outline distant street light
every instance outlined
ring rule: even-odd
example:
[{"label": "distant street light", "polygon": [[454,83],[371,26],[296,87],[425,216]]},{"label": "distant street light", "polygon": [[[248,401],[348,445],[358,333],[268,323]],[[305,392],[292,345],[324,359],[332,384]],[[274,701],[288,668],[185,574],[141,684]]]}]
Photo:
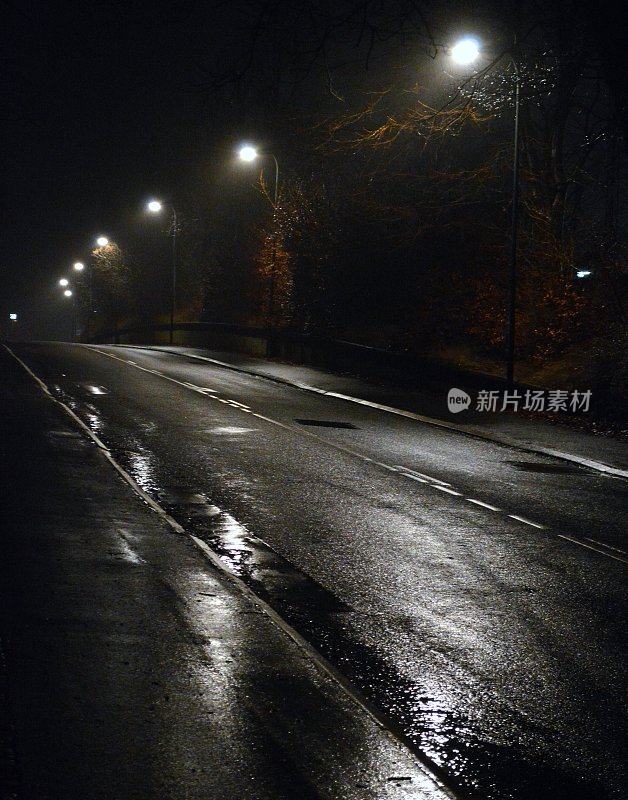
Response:
[{"label": "distant street light", "polygon": [[66,278],[60,278],[58,282],[61,287],[67,287],[69,284],[69,280]]},{"label": "distant street light", "polygon": [[454,62],[460,65],[468,65],[476,61],[480,54],[480,46],[478,40],[468,37],[458,41],[451,49],[451,56]]},{"label": "distant street light", "polygon": [[[507,327],[506,378],[508,386],[512,388],[514,380],[516,323],[517,265],[517,248],[519,197],[519,149],[520,81],[520,72],[515,56],[510,52],[510,61],[513,67],[515,75],[515,99],[512,186],[509,273],[509,296],[507,320]],[[480,55],[480,44],[475,38],[467,37],[457,42],[451,49],[451,56],[455,63],[462,65],[469,65],[478,59]]]},{"label": "distant street light", "polygon": [[10,313],[9,316],[10,321],[17,321],[18,317],[17,313]]},{"label": "distant street light", "polygon": [[[173,345],[174,322],[176,307],[177,273],[177,245],[178,223],[177,213],[172,203],[170,207],[172,215],[172,255],[171,288],[170,320],[169,333],[169,343]],[[148,202],[146,207],[148,212],[154,214],[162,213],[163,207],[163,202],[153,199]]]},{"label": "distant street light", "polygon": [[592,270],[581,269],[583,270],[577,270],[576,273],[576,277],[579,278],[584,278],[588,277],[592,274]]},{"label": "distant street light", "polygon": [[73,294],[72,290],[68,289],[65,289],[63,293],[64,296],[69,298],[73,296]]},{"label": "distant street light", "polygon": [[[257,148],[249,144],[245,144],[239,148],[238,153],[240,160],[246,163],[251,163],[261,156],[266,156],[273,160],[275,168],[273,202],[273,209],[274,217],[276,217],[278,200],[279,182],[279,165],[276,156],[270,152],[264,152],[260,153]],[[273,243],[271,259],[271,265],[268,312],[268,323],[269,333],[268,340],[267,355],[271,355],[271,335],[273,326],[274,310],[274,302],[276,271],[277,241],[276,230],[273,236]]]},{"label": "distant street light", "polygon": [[239,150],[238,153],[240,159],[245,162],[251,162],[255,161],[258,157],[258,153],[257,149],[253,146],[249,145],[242,145]]},{"label": "distant street light", "polygon": [[109,239],[105,236],[100,236],[96,239],[96,243],[98,247],[106,247],[109,243]]},{"label": "distant street light", "polygon": [[82,262],[78,261],[73,264],[73,269],[78,272],[80,272],[84,270],[85,266],[86,265]]}]

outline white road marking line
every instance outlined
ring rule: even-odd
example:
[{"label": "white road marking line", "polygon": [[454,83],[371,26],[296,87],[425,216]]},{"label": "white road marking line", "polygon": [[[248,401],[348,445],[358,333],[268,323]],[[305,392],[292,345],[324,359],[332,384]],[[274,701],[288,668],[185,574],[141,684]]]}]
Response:
[{"label": "white road marking line", "polygon": [[417,476],[409,473],[404,473],[400,471],[397,472],[405,477],[424,484],[430,485],[430,482],[426,479]]},{"label": "white road marking line", "polygon": [[626,551],[621,548],[616,547],[592,538],[590,537],[584,537],[589,541],[596,544],[614,551],[622,554],[627,555]]},{"label": "white road marking line", "polygon": [[302,651],[304,655],[314,662],[354,703],[383,729],[391,740],[400,743],[418,759],[416,763],[419,770],[428,781],[450,800],[458,800],[458,796],[445,786],[438,776],[432,772],[432,768],[421,751],[409,744],[403,737],[396,734],[375,706],[370,704],[344,675],[344,674],[322,655],[269,605],[240,579],[230,571],[225,563],[206,543],[187,531],[149,495],[142,489],[125,469],[119,465],[111,453],[102,442],[67,405],[53,396],[44,382],[40,380],[30,368],[8,347],[3,345],[31,376],[50,399],[62,407],[79,425],[98,446],[100,450],[131,488],[136,493],[178,533],[187,536],[215,567],[231,580],[247,598],[269,617]]},{"label": "white road marking line", "polygon": [[472,498],[466,497],[468,498],[464,498],[469,502],[477,505],[492,511],[499,512],[502,510],[498,508],[482,501]]},{"label": "white road marking line", "polygon": [[534,522],[518,515],[512,514],[508,514],[509,517],[516,520],[528,525],[534,527],[538,529],[545,529],[545,526]]},{"label": "white road marking line", "polygon": [[[452,486],[440,480],[399,465],[393,466],[375,460],[349,448],[330,441],[308,431],[285,424],[261,414],[250,411],[252,415],[271,424],[286,430],[312,439],[330,447],[380,467],[389,472],[393,472],[416,480],[418,476],[425,479],[435,488]],[[616,560],[628,563],[628,559],[613,554],[573,538],[557,533],[557,536]],[[191,389],[189,385],[158,371],[144,367],[134,363],[135,368],[154,375],[186,388]],[[545,529],[546,526],[533,522],[518,515],[508,514],[509,517],[538,529]],[[4,345],[34,378],[51,397],[49,390],[8,347]],[[110,353],[91,347],[89,349],[123,363],[129,363],[128,360],[120,358]],[[230,404],[220,397],[209,395],[199,387],[192,389],[204,397],[209,397],[224,403]],[[69,408],[68,410],[81,426],[86,429],[91,436],[92,432]],[[483,505],[481,502],[466,498],[471,502]],[[461,497],[460,492],[450,492]],[[238,410],[243,411],[244,409],[232,406]],[[107,453],[105,446],[100,443]]]},{"label": "white road marking line", "polygon": [[394,468],[396,470],[403,473],[414,476],[418,476],[431,482],[438,484],[442,486],[451,486],[451,484],[418,471],[401,465],[395,465]]},{"label": "white road marking line", "polygon": [[443,486],[435,484],[431,484],[434,489],[456,496],[462,496],[462,493],[449,488],[447,486]]},{"label": "white road marking line", "polygon": [[628,565],[628,558],[619,555],[615,555],[607,551],[586,543],[576,538],[571,537],[564,534],[557,534],[558,538],[566,540],[580,546],[596,552],[614,560],[619,561]]}]

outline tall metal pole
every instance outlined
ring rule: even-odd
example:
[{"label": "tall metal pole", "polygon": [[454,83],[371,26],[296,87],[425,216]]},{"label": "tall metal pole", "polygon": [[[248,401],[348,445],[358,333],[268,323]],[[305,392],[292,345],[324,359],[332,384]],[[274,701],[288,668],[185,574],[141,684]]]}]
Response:
[{"label": "tall metal pole", "polygon": [[520,100],[520,73],[514,57],[511,57],[515,72],[515,103],[514,136],[513,178],[512,187],[511,232],[509,270],[509,296],[507,329],[506,378],[508,388],[512,389],[514,383],[515,361],[516,327],[517,262],[517,248],[519,197],[519,122]]},{"label": "tall metal pole", "polygon": [[88,285],[89,298],[88,307],[88,313],[86,331],[87,342],[90,342],[91,335],[92,319],[94,311],[93,300],[93,279],[94,265],[88,261],[89,278]]},{"label": "tall metal pole", "polygon": [[171,289],[170,327],[169,332],[169,343],[173,345],[174,321],[176,306],[177,270],[177,241],[178,223],[176,210],[172,206],[172,266]]},{"label": "tall metal pole", "polygon": [[[273,238],[271,258],[271,270],[269,292],[268,323],[267,356],[272,355],[272,346],[271,342],[274,326],[274,298],[275,292],[276,270],[277,244],[277,232],[275,227],[273,234]],[[273,208],[273,221],[276,227],[276,219],[278,198],[279,176],[279,166],[277,158],[274,154],[270,154],[274,161],[275,167],[274,201]]]},{"label": "tall metal pole", "polygon": [[72,310],[71,333],[71,341],[75,343],[77,336],[77,313],[76,292],[74,292],[72,296]]}]

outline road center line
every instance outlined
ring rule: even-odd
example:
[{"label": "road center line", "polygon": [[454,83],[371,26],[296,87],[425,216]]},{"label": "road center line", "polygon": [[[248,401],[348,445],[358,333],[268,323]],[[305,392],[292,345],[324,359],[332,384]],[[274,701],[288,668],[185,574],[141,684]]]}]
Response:
[{"label": "road center line", "polygon": [[498,508],[482,501],[472,498],[466,497],[468,498],[464,498],[469,502],[477,505],[492,511],[499,512],[502,510]]},{"label": "road center line", "polygon": [[432,488],[451,495],[458,496],[462,496],[462,493],[449,488],[447,486],[443,486],[436,484],[432,484]]},{"label": "road center line", "polygon": [[523,517],[516,515],[512,514],[508,514],[509,517],[516,520],[528,525],[534,527],[538,529],[545,529],[544,525],[536,523]]}]

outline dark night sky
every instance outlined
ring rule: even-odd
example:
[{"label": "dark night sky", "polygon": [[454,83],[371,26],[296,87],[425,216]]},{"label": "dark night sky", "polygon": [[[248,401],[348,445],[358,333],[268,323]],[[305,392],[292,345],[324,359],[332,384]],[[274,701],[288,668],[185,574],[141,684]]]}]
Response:
[{"label": "dark night sky", "polygon": [[185,131],[203,131],[204,145],[211,143],[212,125],[202,126],[206,115],[204,99],[193,88],[203,79],[201,67],[208,62],[226,18],[217,17],[212,8],[194,3],[179,3],[169,9],[150,3],[87,2],[78,3],[20,2],[3,7],[2,49],[5,61],[3,76],[3,204],[0,293],[3,321],[10,310],[19,312],[34,337],[66,334],[67,316],[54,283],[74,259],[84,256],[95,233],[114,229],[121,206],[142,202],[147,192],[158,190],[176,168],[174,164]]}]

